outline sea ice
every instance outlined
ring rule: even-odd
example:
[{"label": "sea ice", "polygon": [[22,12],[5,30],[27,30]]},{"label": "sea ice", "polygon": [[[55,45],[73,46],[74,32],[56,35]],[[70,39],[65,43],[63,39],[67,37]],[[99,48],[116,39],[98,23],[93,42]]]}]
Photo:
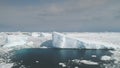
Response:
[{"label": "sea ice", "polygon": [[66,64],[64,63],[59,63],[60,66],[65,67],[66,67]]},{"label": "sea ice", "polygon": [[111,57],[106,55],[104,56],[102,56],[101,59],[102,60],[106,61],[111,60]]},{"label": "sea ice", "polygon": [[84,64],[91,65],[98,65],[99,63],[91,61],[86,60],[82,60],[79,62]]},{"label": "sea ice", "polygon": [[99,63],[98,62],[94,62],[89,60],[83,60],[75,59],[71,61],[78,64],[82,64],[81,63],[83,64],[90,65],[98,65]]},{"label": "sea ice", "polygon": [[13,64],[14,63],[0,63],[0,68],[12,68]]}]

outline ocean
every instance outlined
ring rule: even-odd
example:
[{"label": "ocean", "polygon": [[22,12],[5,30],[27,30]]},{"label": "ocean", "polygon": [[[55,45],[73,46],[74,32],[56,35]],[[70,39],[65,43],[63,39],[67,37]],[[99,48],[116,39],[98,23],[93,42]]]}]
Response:
[{"label": "ocean", "polygon": [[[76,49],[64,49],[48,48],[42,49],[36,48],[32,48],[30,49],[23,49],[16,51],[14,55],[12,57],[11,55],[12,62],[17,63],[12,67],[15,68],[21,68],[19,67],[23,68],[21,67],[28,68],[102,68],[102,65],[107,62],[103,62],[101,59],[102,56],[106,55],[110,56],[112,54],[108,51],[110,50],[86,50],[82,49],[84,50]],[[91,65],[93,64],[79,63],[73,62],[73,60],[83,60],[90,61],[98,63],[94,65],[95,64]]]}]

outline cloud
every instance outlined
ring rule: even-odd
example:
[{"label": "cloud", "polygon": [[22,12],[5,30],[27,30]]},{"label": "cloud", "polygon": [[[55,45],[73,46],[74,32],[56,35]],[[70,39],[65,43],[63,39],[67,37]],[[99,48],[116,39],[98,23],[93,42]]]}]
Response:
[{"label": "cloud", "polygon": [[5,26],[7,28],[17,28],[24,31],[30,30],[33,31],[37,30],[37,31],[41,30],[40,31],[54,30],[63,31],[99,31],[114,30],[114,31],[118,29],[120,24],[119,23],[120,19],[120,14],[119,1],[117,0],[111,1],[113,0],[59,0],[51,0],[51,2],[48,1],[50,0],[42,1],[44,0],[39,0],[31,1],[33,0],[27,1],[21,0],[20,2],[11,0],[13,1],[12,2],[4,1],[4,3],[2,3],[2,0],[0,2],[0,23],[4,24],[5,25],[9,25],[9,27]]}]

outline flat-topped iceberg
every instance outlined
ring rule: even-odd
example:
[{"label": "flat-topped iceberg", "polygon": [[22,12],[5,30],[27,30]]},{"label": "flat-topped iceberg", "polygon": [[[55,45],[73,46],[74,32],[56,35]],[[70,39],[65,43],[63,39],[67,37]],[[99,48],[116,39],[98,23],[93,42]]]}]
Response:
[{"label": "flat-topped iceberg", "polygon": [[110,44],[112,43],[102,42],[98,40],[94,41],[94,40],[83,39],[81,38],[71,37],[57,32],[53,32],[52,38],[53,40],[53,46],[57,48],[73,48],[86,49],[115,49],[120,48],[118,45]]}]

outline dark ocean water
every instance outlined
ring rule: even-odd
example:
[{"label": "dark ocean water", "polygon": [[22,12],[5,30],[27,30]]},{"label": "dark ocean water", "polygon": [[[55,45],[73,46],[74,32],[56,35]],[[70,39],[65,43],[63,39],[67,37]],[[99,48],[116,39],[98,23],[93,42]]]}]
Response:
[{"label": "dark ocean water", "polygon": [[[64,67],[65,68],[75,68],[76,66],[80,68],[101,68],[100,64],[101,64],[104,63],[100,60],[101,56],[106,55],[111,55],[108,50],[87,50],[71,49],[53,49],[55,48],[51,49],[53,48],[43,49],[39,49],[33,48],[35,49],[23,49],[16,51],[14,55],[11,57],[13,62],[17,63],[16,64],[13,68],[20,68],[18,67],[25,68],[23,67],[30,68],[63,68],[63,67],[58,64],[60,63],[64,63],[68,66]],[[71,60],[73,60],[73,59],[88,60],[96,62],[100,63],[98,64],[100,65],[92,65],[80,64],[80,65],[72,63]],[[92,55],[96,55],[96,57],[92,57]]]}]

